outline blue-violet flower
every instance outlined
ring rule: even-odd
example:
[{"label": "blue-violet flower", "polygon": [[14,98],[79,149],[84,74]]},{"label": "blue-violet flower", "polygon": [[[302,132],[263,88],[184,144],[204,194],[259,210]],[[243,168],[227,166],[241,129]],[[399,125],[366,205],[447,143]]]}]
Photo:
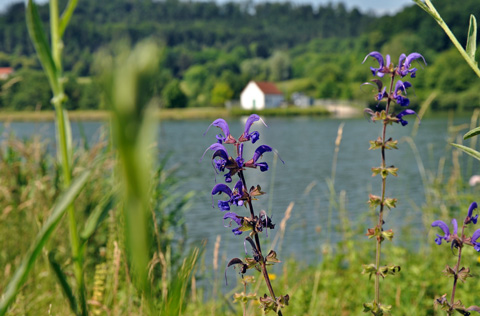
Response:
[{"label": "blue-violet flower", "polygon": [[456,219],[452,219],[452,224],[454,229],[453,234],[450,234],[450,231],[447,224],[441,220],[437,220],[433,222],[431,226],[433,227],[437,227],[441,228],[444,234],[444,236],[437,234],[437,239],[436,237],[435,241],[438,245],[442,245],[441,244],[444,239],[447,243],[454,239],[457,235],[458,225]]}]

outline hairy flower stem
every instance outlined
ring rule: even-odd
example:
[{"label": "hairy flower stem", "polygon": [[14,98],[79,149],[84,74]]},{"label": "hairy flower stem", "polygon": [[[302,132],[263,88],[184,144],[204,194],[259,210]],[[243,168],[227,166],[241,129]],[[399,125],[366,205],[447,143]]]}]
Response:
[{"label": "hairy flower stem", "polygon": [[[381,247],[382,239],[377,237],[376,252],[376,258],[375,265],[377,272],[375,278],[375,302],[380,305],[380,275],[378,271],[380,265],[381,251]],[[382,177],[382,192],[381,199],[380,208],[377,227],[378,227],[379,231],[382,231],[383,222],[384,206],[386,187],[386,177]],[[382,137],[382,146],[381,151],[382,161],[381,165],[382,169],[386,168],[386,161],[385,154],[386,146],[385,148],[386,138],[386,129],[388,124],[388,120],[383,122]],[[389,95],[391,95],[394,88],[394,84],[395,74],[391,74],[390,90]],[[389,96],[387,103],[385,111],[388,116],[392,99]]]},{"label": "hairy flower stem", "polygon": [[[462,254],[463,244],[460,244],[458,253],[458,257],[457,262],[454,269],[455,273],[453,276],[454,279],[453,284],[451,297],[450,302],[450,307],[448,311],[448,315],[453,315],[454,311],[455,311],[453,307],[456,289],[458,278],[458,272],[460,268],[461,256]],[[464,232],[465,226],[465,222],[462,227],[461,239],[463,240],[465,239]]]},{"label": "hairy flower stem", "polygon": [[[257,231],[255,226],[253,229],[255,239],[255,243],[259,256],[259,262],[261,266],[262,273],[266,284],[272,298],[272,299],[277,300],[273,289],[271,283],[266,266],[266,262],[261,250],[260,242]],[[246,181],[242,170],[239,171],[239,176],[243,184],[243,188],[247,188]],[[252,203],[249,198],[248,204],[252,220],[255,216],[255,215]],[[283,315],[280,309],[277,313],[279,316]]]}]

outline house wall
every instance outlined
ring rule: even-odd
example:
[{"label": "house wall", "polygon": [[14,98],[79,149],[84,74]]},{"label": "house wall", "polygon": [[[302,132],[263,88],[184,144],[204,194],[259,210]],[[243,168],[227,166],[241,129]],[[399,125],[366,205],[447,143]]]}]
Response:
[{"label": "house wall", "polygon": [[248,84],[242,92],[240,98],[241,105],[243,109],[249,109],[247,110],[256,109],[260,110],[265,108],[265,97],[263,93],[257,85],[253,82],[249,82]]},{"label": "house wall", "polygon": [[278,107],[283,103],[284,99],[285,98],[281,95],[265,95],[265,107],[268,108],[274,108]]}]

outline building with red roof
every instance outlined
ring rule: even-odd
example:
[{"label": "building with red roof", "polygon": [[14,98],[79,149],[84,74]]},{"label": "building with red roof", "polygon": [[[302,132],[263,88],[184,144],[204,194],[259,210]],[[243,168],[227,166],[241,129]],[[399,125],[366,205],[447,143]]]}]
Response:
[{"label": "building with red roof", "polygon": [[8,79],[8,78],[12,73],[13,75],[14,69],[12,67],[0,67],[0,80],[4,80]]},{"label": "building with red roof", "polygon": [[274,83],[270,82],[250,81],[241,93],[240,97],[240,101],[242,108],[250,110],[261,110],[265,108],[272,108],[279,107],[284,101],[284,97],[282,92],[278,89]]}]

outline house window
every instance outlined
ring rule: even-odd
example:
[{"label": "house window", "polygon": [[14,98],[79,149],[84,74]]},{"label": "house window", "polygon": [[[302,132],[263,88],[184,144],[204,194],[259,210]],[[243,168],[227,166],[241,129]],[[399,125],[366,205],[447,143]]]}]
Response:
[{"label": "house window", "polygon": [[252,109],[255,110],[256,108],[256,101],[257,100],[253,99],[253,104]]}]

